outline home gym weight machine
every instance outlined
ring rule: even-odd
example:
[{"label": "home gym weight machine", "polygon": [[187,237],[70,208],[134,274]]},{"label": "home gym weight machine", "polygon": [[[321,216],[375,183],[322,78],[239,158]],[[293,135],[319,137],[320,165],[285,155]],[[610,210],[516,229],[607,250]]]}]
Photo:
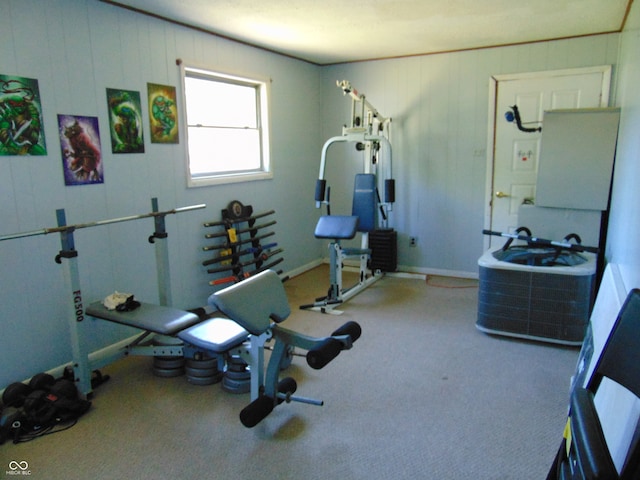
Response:
[{"label": "home gym weight machine", "polygon": [[[317,299],[314,303],[300,306],[301,309],[308,309],[325,313],[341,314],[335,308],[360,292],[382,277],[382,272],[371,267],[370,234],[377,228],[378,211],[386,225],[388,212],[392,211],[392,205],[395,200],[395,182],[392,177],[392,151],[389,139],[391,119],[381,115],[375,107],[346,80],[336,82],[338,87],[352,100],[350,125],[343,126],[342,135],[333,137],[326,141],[322,150],[319,177],[316,183],[315,197],[316,209],[326,204],[327,214],[320,217],[314,232],[316,238],[329,239],[330,286],[326,296]],[[342,142],[354,142],[357,151],[362,152],[363,158],[363,166],[362,173],[356,174],[351,215],[332,215],[330,205],[330,189],[325,178],[328,151],[330,146]],[[359,258],[359,272],[357,284],[344,289],[342,276],[344,261],[349,258]],[[361,235],[361,248],[344,248],[340,241],[353,239],[359,231]],[[378,173],[384,175],[384,203],[380,198],[378,186]]]}]

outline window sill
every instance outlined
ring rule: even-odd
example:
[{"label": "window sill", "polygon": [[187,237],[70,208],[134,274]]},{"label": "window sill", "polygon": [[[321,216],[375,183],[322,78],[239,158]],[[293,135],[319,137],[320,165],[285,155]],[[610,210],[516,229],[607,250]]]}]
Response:
[{"label": "window sill", "polygon": [[187,184],[188,188],[193,188],[217,185],[264,180],[273,179],[273,172],[252,172],[252,173],[221,175],[195,178],[187,177]]}]

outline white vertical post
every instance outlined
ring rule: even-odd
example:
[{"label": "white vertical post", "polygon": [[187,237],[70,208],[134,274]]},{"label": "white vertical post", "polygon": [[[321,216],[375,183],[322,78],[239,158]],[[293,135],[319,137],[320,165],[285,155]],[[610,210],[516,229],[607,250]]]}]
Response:
[{"label": "white vertical post", "polygon": [[[75,249],[73,234],[73,230],[64,230],[60,232],[61,238],[61,250],[56,257],[56,262],[64,266],[64,278],[66,291],[70,293],[67,304],[67,314],[71,339],[73,362],[74,379],[80,395],[85,399],[92,393],[91,378],[91,370],[89,362],[88,351],[85,332],[87,328],[87,321],[85,316],[77,262],[78,253]],[[59,228],[66,225],[66,218],[64,209],[58,209],[56,213]]]},{"label": "white vertical post", "polygon": [[260,388],[263,384],[264,376],[264,345],[267,339],[264,333],[261,335],[250,335],[250,368],[251,372],[250,383],[250,396],[252,402],[260,396]]}]

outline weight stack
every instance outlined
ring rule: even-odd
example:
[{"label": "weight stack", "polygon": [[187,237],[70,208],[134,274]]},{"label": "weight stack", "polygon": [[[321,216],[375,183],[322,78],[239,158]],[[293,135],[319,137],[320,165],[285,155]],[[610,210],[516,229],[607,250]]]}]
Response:
[{"label": "weight stack", "polygon": [[393,272],[397,270],[397,233],[392,229],[377,229],[369,233],[369,247],[371,250],[371,264],[370,268],[374,271],[379,270],[383,272]]}]

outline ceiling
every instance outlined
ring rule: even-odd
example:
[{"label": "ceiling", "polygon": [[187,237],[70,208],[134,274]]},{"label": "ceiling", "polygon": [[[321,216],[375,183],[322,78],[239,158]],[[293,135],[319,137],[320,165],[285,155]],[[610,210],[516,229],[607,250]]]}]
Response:
[{"label": "ceiling", "polygon": [[631,0],[339,0],[101,0],[113,4],[320,65],[490,47],[621,31]]}]

